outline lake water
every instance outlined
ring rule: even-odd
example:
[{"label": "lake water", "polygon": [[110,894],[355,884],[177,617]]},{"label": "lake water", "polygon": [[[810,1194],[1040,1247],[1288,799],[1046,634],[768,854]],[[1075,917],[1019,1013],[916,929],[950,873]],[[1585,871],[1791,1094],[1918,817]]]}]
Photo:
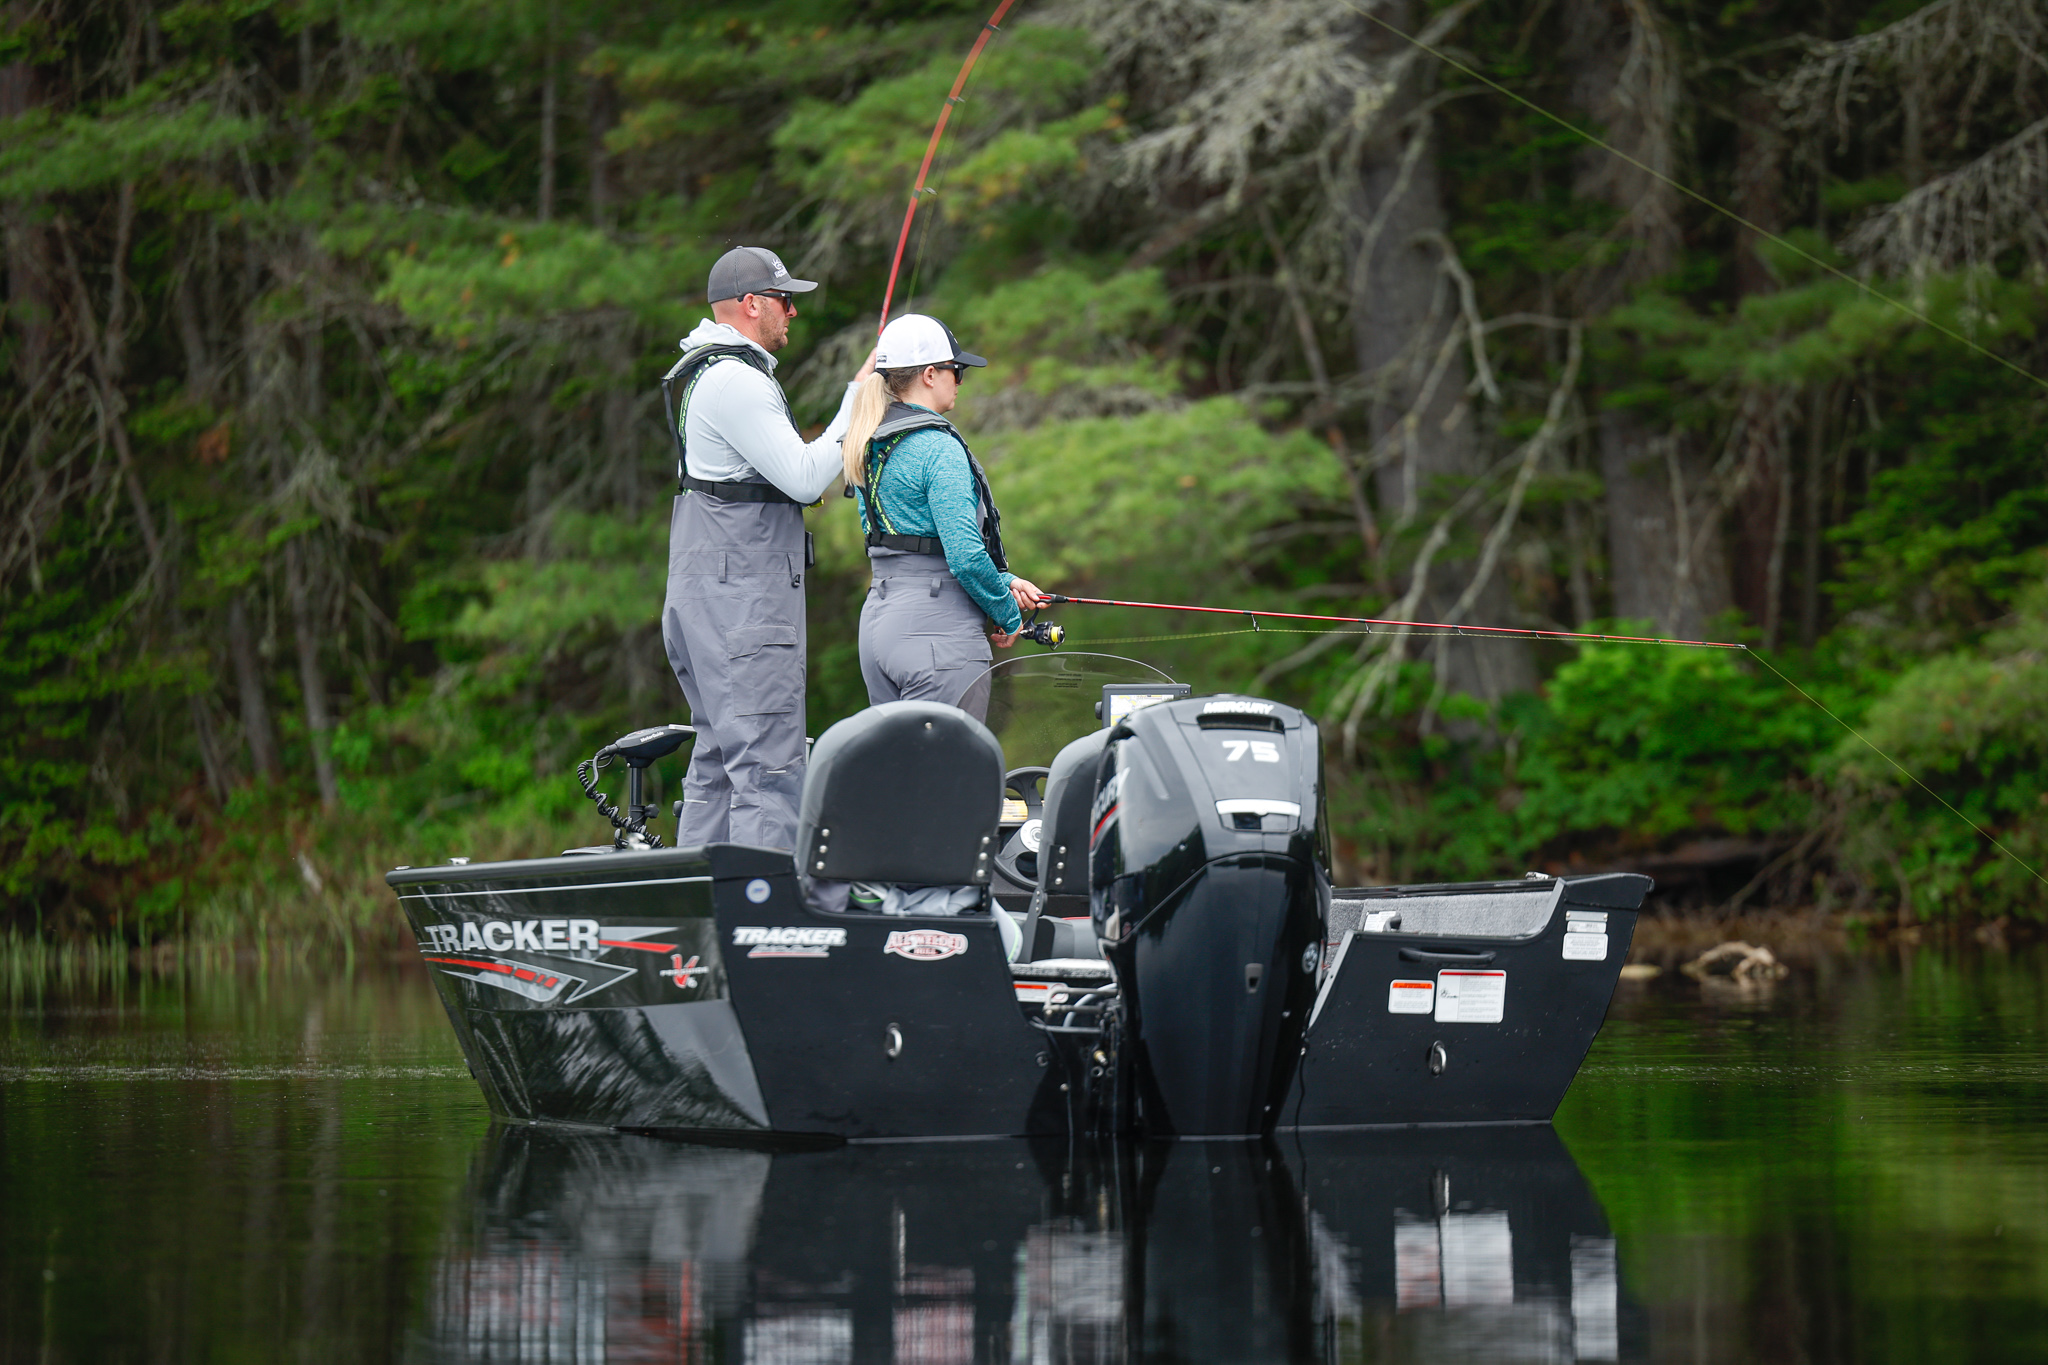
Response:
[{"label": "lake water", "polygon": [[0,1034],[0,1362],[357,1361],[1109,1362],[1114,1361],[2043,1361],[2048,1348],[2048,955],[1921,952],[1823,961],[1763,994],[1706,991],[1681,977],[1625,987],[1554,1128],[1431,1130],[1253,1143],[1085,1147],[1015,1142],[891,1145],[777,1155],[490,1125],[425,976],[398,969],[288,978],[215,975],[13,995]]}]

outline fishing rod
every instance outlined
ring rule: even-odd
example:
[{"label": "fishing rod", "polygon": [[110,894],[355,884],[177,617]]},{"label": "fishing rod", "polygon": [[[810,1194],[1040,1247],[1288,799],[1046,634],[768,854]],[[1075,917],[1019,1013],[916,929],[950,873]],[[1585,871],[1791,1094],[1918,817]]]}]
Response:
[{"label": "fishing rod", "polygon": [[1256,632],[1259,618],[1324,622],[1333,624],[1388,628],[1388,633],[1405,634],[1421,632],[1479,639],[1495,638],[1546,639],[1603,643],[1632,643],[1735,650],[1748,650],[1743,643],[1539,629],[1472,625],[1302,613],[1108,599],[1047,594],[1046,605],[1093,605],[1246,617]]},{"label": "fishing rod", "polygon": [[[1174,604],[1047,594],[1044,605],[1079,605],[1106,606],[1248,617],[1255,632],[1259,617],[1368,627],[1364,634],[1378,634],[1371,627],[1386,627],[1394,636],[1414,633],[1480,639],[1542,639],[1596,643],[1649,644],[1742,651],[1854,738],[2036,880],[2048,886],[2048,875],[2018,854],[1987,827],[1973,819],[1773,663],[1767,656],[1745,643],[1428,622],[1228,608],[1188,604]],[[1057,624],[1037,621],[1035,608],[1020,634],[1052,649],[1063,642],[1065,632]]]},{"label": "fishing rod", "polygon": [[1002,0],[982,28],[966,57],[943,105],[929,141],[910,197],[892,261],[878,325],[878,334],[887,326],[895,286],[921,196],[926,192],[926,181],[954,107],[960,103],[963,90],[976,63],[992,35],[1000,31],[1000,23],[1017,0]]}]

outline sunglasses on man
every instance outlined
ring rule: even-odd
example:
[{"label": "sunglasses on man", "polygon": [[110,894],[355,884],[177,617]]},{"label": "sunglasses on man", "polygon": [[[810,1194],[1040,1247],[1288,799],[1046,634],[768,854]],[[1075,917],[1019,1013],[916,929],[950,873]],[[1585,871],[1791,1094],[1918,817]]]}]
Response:
[{"label": "sunglasses on man", "polygon": [[793,314],[795,310],[795,298],[792,293],[781,291],[752,291],[755,297],[773,299],[781,305],[786,314]]}]

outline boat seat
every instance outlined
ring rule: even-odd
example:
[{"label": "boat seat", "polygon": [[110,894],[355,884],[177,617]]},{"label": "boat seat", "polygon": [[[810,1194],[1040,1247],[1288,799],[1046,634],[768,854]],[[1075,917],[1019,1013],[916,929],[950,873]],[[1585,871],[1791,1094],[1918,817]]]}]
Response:
[{"label": "boat seat", "polygon": [[988,913],[988,889],[1000,818],[1004,779],[1002,746],[982,723],[955,707],[921,701],[899,701],[873,706],[828,728],[812,749],[801,798],[796,839],[797,879],[812,907],[830,912],[863,911],[911,915]]},{"label": "boat seat", "polygon": [[1068,744],[1056,755],[1048,771],[1041,817],[1040,877],[1025,918],[1021,961],[1061,958],[1101,958],[1101,951],[1087,917],[1089,820],[1101,756],[1107,742],[1107,730],[1098,730]]}]

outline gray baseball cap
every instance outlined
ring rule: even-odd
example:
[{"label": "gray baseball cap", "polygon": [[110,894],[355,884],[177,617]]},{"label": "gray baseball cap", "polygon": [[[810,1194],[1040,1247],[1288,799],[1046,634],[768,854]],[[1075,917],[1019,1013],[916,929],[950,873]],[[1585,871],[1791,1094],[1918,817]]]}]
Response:
[{"label": "gray baseball cap", "polygon": [[707,302],[715,302],[767,291],[798,293],[811,291],[818,287],[816,282],[792,277],[778,256],[763,248],[740,246],[728,251],[715,262],[708,276]]}]

